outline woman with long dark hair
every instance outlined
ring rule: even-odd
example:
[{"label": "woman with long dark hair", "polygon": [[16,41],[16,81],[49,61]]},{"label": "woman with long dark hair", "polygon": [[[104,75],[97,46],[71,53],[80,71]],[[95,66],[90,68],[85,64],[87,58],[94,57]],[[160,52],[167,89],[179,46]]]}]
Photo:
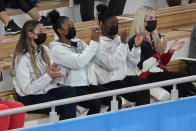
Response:
[{"label": "woman with long dark hair", "polygon": [[[47,38],[47,34],[43,30],[43,25],[38,21],[34,20],[30,20],[25,23],[22,29],[20,38],[18,42],[15,50],[13,56],[12,66],[11,70],[14,77],[14,80],[13,80],[16,91],[18,95],[18,100],[24,104],[25,106],[35,104],[47,102],[62,99],[68,98],[76,96],[76,93],[73,87],[67,86],[62,87],[58,86],[58,80],[62,79],[63,75],[59,70],[58,65],[54,63],[51,57],[49,49],[45,46],[43,44]],[[60,116],[60,120],[76,117],[76,104],[69,104],[67,105],[63,105],[56,107],[56,111]],[[47,109],[43,109],[31,112],[35,113],[40,113],[47,114],[52,110],[49,108]]]},{"label": "woman with long dark hair", "polygon": [[[114,13],[107,6],[103,5],[99,5],[97,6],[98,14],[98,19],[101,26],[102,32],[100,38],[100,45],[99,49],[96,54],[95,61],[95,71],[98,77],[99,84],[104,87],[110,90],[114,90],[116,89],[139,85],[147,83],[146,79],[139,78],[138,76],[135,76],[135,69],[140,59],[139,55],[141,51],[140,46],[141,43],[137,41],[138,42],[134,44],[133,50],[129,51],[128,46],[128,41],[129,33],[128,29],[124,30],[121,35],[120,37],[118,34],[118,20]],[[137,103],[136,104],[136,105],[140,105],[149,104],[150,102],[150,92],[149,90],[145,90],[143,91],[139,91],[130,93],[122,94],[121,96],[127,99],[128,101]],[[128,75],[128,70],[132,71],[132,75]],[[142,35],[137,37],[137,38],[142,37]]]},{"label": "woman with long dark hair", "polygon": [[[98,27],[92,29],[92,34],[90,43],[88,45],[83,41],[79,39],[75,38],[76,34],[76,31],[73,22],[68,17],[64,16],[60,16],[59,12],[55,10],[51,11],[48,16],[52,22],[53,24],[53,28],[56,33],[58,37],[58,40],[53,41],[50,45],[51,49],[51,53],[52,57],[56,63],[60,65],[61,71],[64,72],[64,79],[61,84],[69,85],[75,88],[76,91],[78,96],[106,91],[109,90],[100,86],[92,85],[93,79],[92,69],[91,68],[92,62],[97,51],[99,47],[99,44],[100,28]],[[77,103],[81,106],[89,109],[88,114],[88,115],[98,113],[100,112],[101,107],[102,103],[104,105],[110,106],[110,103],[112,99],[112,97],[105,97],[107,98],[96,99]],[[121,106],[121,99],[117,96],[119,103],[119,109]]]}]

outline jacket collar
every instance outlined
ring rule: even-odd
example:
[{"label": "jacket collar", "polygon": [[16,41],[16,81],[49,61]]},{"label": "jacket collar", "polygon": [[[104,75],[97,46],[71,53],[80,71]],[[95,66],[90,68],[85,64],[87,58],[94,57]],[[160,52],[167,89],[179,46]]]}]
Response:
[{"label": "jacket collar", "polygon": [[[35,53],[35,56],[37,56],[41,54],[41,49],[37,49],[39,50]],[[26,53],[27,57],[31,58],[30,57],[30,54],[28,52]]]},{"label": "jacket collar", "polygon": [[71,41],[71,44],[73,45],[69,45],[61,42],[57,40],[56,42],[60,43],[60,44],[69,48],[76,47],[77,49],[78,45],[78,41]]},{"label": "jacket collar", "polygon": [[71,41],[72,46],[73,46],[77,48],[78,42]]},{"label": "jacket collar", "polygon": [[101,35],[100,39],[106,41],[112,41],[116,39],[117,39],[118,35],[116,35],[115,34],[114,39],[111,39],[108,37]]}]

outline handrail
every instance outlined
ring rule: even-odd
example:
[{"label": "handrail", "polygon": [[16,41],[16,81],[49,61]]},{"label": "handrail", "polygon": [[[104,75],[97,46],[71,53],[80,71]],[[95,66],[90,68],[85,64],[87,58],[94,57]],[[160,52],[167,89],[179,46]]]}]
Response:
[{"label": "handrail", "polygon": [[69,0],[69,6],[71,9],[74,5],[74,0]]},{"label": "handrail", "polygon": [[195,76],[191,76],[180,78],[173,79],[169,80],[152,83],[150,83],[142,85],[130,87],[125,88],[121,89],[114,90],[97,93],[88,95],[86,95],[75,97],[63,99],[49,102],[38,104],[27,106],[11,109],[0,111],[0,116],[2,116],[19,113],[42,109],[52,107],[68,104],[80,102],[89,100],[94,99],[96,99],[106,97],[119,95],[127,93],[139,91],[149,89],[166,86],[173,85],[174,85],[175,88],[177,84],[179,84],[189,82],[196,81],[196,74]]}]

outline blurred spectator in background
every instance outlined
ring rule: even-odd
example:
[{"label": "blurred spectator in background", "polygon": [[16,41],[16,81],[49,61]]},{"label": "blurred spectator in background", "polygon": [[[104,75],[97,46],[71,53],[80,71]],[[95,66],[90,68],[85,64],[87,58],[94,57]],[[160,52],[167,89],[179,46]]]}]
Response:
[{"label": "blurred spectator in background", "polygon": [[[181,5],[183,2],[183,0],[167,0],[168,5],[169,7]],[[189,0],[186,2],[191,3],[196,3],[196,0]]]},{"label": "blurred spectator in background", "polygon": [[[95,19],[94,14],[94,1],[96,0],[74,0],[74,2],[80,4],[80,10],[82,21],[86,21],[93,20]],[[116,16],[122,15],[123,13],[126,2],[126,0],[120,0],[120,3],[119,0],[110,0],[109,5],[108,3],[108,8],[113,11]]]},{"label": "blurred spectator in background", "polygon": [[14,21],[9,18],[7,13],[6,8],[19,8],[30,16],[32,19],[41,21],[44,26],[44,27],[49,28],[51,27],[51,25],[46,17],[40,15],[39,11],[38,10],[35,6],[37,2],[36,0],[32,1],[33,0],[0,0],[0,19],[5,25],[5,33],[8,34],[16,34],[20,32],[20,28]]},{"label": "blurred spectator in background", "polygon": [[[194,25],[191,35],[190,40],[189,55],[188,56],[189,58],[193,58],[196,59],[196,25]],[[192,75],[196,75],[196,61],[189,61],[189,74]]]}]

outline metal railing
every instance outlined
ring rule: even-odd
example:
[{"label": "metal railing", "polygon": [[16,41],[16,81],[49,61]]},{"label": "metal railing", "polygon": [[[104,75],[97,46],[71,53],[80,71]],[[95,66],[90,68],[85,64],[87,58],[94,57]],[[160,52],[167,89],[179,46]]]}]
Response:
[{"label": "metal railing", "polygon": [[27,106],[11,109],[0,111],[0,116],[2,116],[19,113],[32,111],[41,109],[48,108],[52,107],[49,117],[50,122],[53,122],[58,121],[57,113],[55,111],[55,107],[58,106],[67,104],[76,103],[89,100],[102,98],[106,97],[113,96],[113,99],[111,103],[111,110],[113,111],[118,110],[118,101],[116,100],[116,96],[119,95],[133,92],[150,89],[160,87],[166,86],[173,85],[173,88],[171,92],[171,99],[174,100],[178,98],[178,91],[176,87],[177,84],[180,84],[188,82],[196,81],[196,74],[195,76],[191,76],[180,78],[173,79],[169,80],[152,83],[136,86],[120,89],[108,91],[86,95],[75,97],[69,98],[53,101],[48,102],[44,103]]},{"label": "metal railing", "polygon": [[69,6],[71,9],[74,5],[74,0],[69,0]]}]

